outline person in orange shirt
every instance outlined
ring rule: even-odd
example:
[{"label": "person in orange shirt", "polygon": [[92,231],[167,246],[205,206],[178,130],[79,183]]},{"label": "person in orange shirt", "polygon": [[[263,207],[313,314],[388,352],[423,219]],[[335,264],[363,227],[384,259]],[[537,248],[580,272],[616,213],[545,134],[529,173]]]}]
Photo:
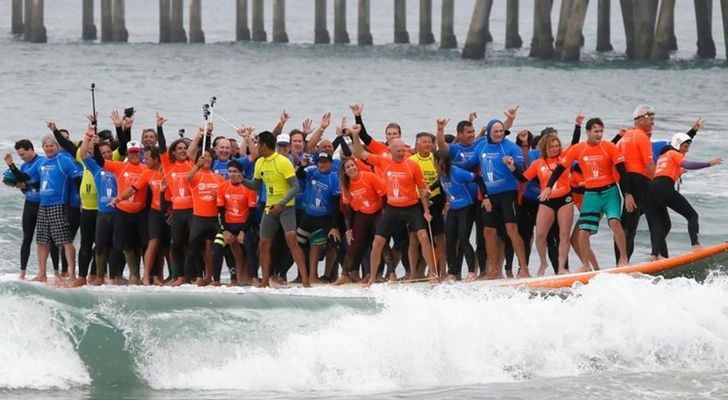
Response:
[{"label": "person in orange shirt", "polygon": [[[666,239],[672,226],[667,208],[671,209],[684,217],[688,224],[688,231],[693,251],[701,248],[698,237],[699,229],[699,217],[697,213],[684,196],[674,188],[685,167],[685,155],[689,150],[693,139],[686,133],[677,133],[672,138],[670,145],[665,147],[659,157],[655,170],[654,179],[650,182],[648,194],[652,200],[654,216],[652,228],[650,232],[651,236],[652,252],[653,259],[668,258]],[[702,168],[722,164],[722,158],[717,158],[703,164]]]},{"label": "person in orange shirt", "polygon": [[[378,227],[372,246],[370,259],[371,265],[371,276],[365,286],[369,286],[376,281],[383,248],[393,231],[401,224],[406,224],[409,232],[415,232],[421,247],[422,255],[425,260],[429,270],[429,279],[437,280],[436,268],[426,225],[433,219],[429,211],[429,192],[426,186],[421,169],[417,163],[405,157],[405,146],[401,139],[393,139],[390,143],[391,158],[374,155],[364,150],[359,135],[361,128],[358,124],[350,128],[352,134],[354,155],[373,165],[381,171],[386,180],[387,194],[387,204],[382,215],[381,223]],[[411,270],[416,266],[412,265]]]},{"label": "person in orange shirt", "polygon": [[247,285],[252,285],[252,276],[245,259],[241,245],[244,241],[248,230],[248,220],[251,213],[255,211],[257,204],[257,194],[242,184],[244,170],[240,162],[232,159],[228,164],[227,172],[230,179],[222,183],[217,191],[218,218],[219,230],[223,236],[223,243],[219,244],[216,239],[213,255],[214,268],[213,273],[214,284],[219,285],[222,262],[222,253],[225,245],[229,246],[235,261],[235,273],[236,281],[230,284]]},{"label": "person in orange shirt", "polygon": [[158,125],[158,135],[160,155],[164,174],[164,180],[166,181],[172,204],[171,230],[171,240],[170,247],[172,260],[171,265],[171,276],[170,286],[178,286],[186,282],[180,273],[183,272],[185,256],[184,249],[189,237],[189,228],[192,218],[193,203],[190,185],[187,177],[193,165],[187,157],[188,139],[180,138],[171,143],[168,150],[162,127]]},{"label": "person in orange shirt", "polygon": [[163,281],[164,255],[169,247],[170,235],[169,226],[166,222],[166,213],[169,200],[169,194],[161,167],[160,154],[158,148],[149,148],[144,150],[144,158],[147,169],[142,174],[132,185],[119,195],[119,199],[126,200],[141,191],[146,192],[151,196],[151,203],[148,211],[147,230],[149,240],[144,255],[144,261],[145,269],[142,284],[147,285],[153,284],[161,285]]},{"label": "person in orange shirt", "polygon": [[[117,196],[112,201],[112,205],[118,209],[114,217],[113,244],[109,259],[111,266],[114,270],[109,275],[114,278],[120,278],[123,265],[118,265],[122,254],[130,270],[129,284],[141,284],[140,267],[137,255],[147,242],[147,227],[144,219],[146,215],[146,192],[141,192],[123,201]],[[112,173],[116,178],[119,192],[124,192],[139,178],[144,171],[144,166],[141,162],[141,144],[136,141],[131,141],[126,144],[127,162],[105,160],[102,156],[98,146],[94,146],[94,161],[102,168]],[[86,154],[90,141],[93,137],[93,133],[87,135],[80,148],[81,154]]]},{"label": "person in orange shirt", "polygon": [[[627,258],[631,258],[634,248],[634,242],[640,218],[643,213],[649,217],[650,200],[648,194],[649,183],[654,174],[655,168],[651,141],[652,129],[655,123],[655,113],[653,108],[647,105],[640,105],[633,112],[634,128],[625,132],[617,145],[624,160],[624,165],[627,172],[626,178],[633,193],[625,194],[621,222],[625,230],[627,251]],[[651,225],[650,217],[647,225]]]},{"label": "person in orange shirt", "polygon": [[[559,232],[558,259],[558,274],[567,274],[566,264],[570,245],[569,240],[573,218],[573,200],[569,183],[570,177],[568,171],[560,177],[553,186],[548,199],[540,198],[541,202],[538,208],[536,219],[536,233],[535,240],[540,259],[540,267],[536,276],[543,276],[548,266],[548,259],[546,255],[547,237],[554,221],[558,221]],[[541,193],[543,194],[553,172],[561,162],[562,150],[561,142],[557,133],[549,133],[539,138],[538,147],[541,157],[536,160],[522,173],[518,170],[512,159],[508,159],[508,168],[522,181],[538,180],[541,186]]]},{"label": "person in orange shirt", "polygon": [[363,258],[365,250],[375,237],[376,229],[380,222],[383,203],[382,197],[386,195],[386,188],[383,181],[374,173],[366,171],[360,171],[354,159],[346,157],[342,161],[342,167],[339,172],[340,176],[342,199],[345,206],[344,214],[346,227],[345,235],[348,246],[342,274],[334,284],[341,285],[358,280],[358,270]]},{"label": "person in orange shirt", "polygon": [[[197,286],[205,286],[212,283],[212,244],[218,230],[218,199],[217,190],[225,179],[210,170],[214,158],[212,150],[204,150],[198,156],[196,163],[188,173],[188,180],[192,191],[193,207],[193,216],[190,225],[190,230],[188,246],[188,253],[184,265],[184,278],[187,283],[191,283],[196,279]],[[201,254],[204,264],[204,276],[200,277],[197,270],[198,260]]]},{"label": "person in orange shirt", "polygon": [[619,173],[621,190],[626,194],[631,193],[628,183],[625,179],[626,173],[622,156],[616,146],[612,142],[602,140],[604,128],[604,123],[598,118],[592,118],[586,124],[587,140],[570,147],[564,155],[561,161],[552,173],[548,182],[541,194],[541,200],[546,201],[550,199],[556,183],[561,177],[564,171],[571,167],[574,161],[578,161],[585,178],[585,193],[579,223],[580,250],[584,259],[584,264],[579,272],[599,268],[598,263],[590,245],[590,236],[597,233],[601,217],[604,214],[613,233],[620,255],[617,267],[622,267],[628,264],[624,231],[621,225],[621,199],[614,173],[615,168]]}]

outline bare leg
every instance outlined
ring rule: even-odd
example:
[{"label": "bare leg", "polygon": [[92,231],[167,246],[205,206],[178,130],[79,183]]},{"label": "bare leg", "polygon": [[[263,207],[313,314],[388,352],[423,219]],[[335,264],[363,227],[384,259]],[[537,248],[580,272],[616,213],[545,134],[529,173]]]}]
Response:
[{"label": "bare leg", "polygon": [[561,207],[558,212],[557,216],[559,224],[559,244],[558,248],[559,258],[558,273],[559,275],[568,273],[566,266],[570,245],[569,241],[570,235],[570,230],[573,220],[573,204],[569,204]]},{"label": "bare leg", "polygon": [[63,245],[63,246],[68,264],[68,277],[71,281],[76,279],[76,253],[75,248],[72,242],[71,242]]},{"label": "bare leg", "polygon": [[424,277],[424,271],[420,271],[419,267],[420,261],[419,257],[420,253],[420,246],[418,238],[416,233],[409,233],[408,253],[410,270],[409,279],[418,279]]},{"label": "bare leg", "polygon": [[579,233],[580,248],[585,256],[587,263],[580,268],[577,272],[585,272],[593,270],[599,270],[599,266],[590,244],[590,240],[591,232],[584,230],[580,230]]},{"label": "bare leg", "polygon": [[526,278],[531,276],[528,269],[528,264],[526,260],[525,251],[525,246],[522,238],[518,232],[518,228],[516,223],[506,223],[505,226],[507,234],[511,241],[512,246],[519,263],[519,267],[518,278]]},{"label": "bare leg", "polygon": [[623,267],[628,265],[628,261],[626,247],[626,238],[625,233],[621,224],[618,219],[609,219],[609,225],[613,232],[615,242],[620,253],[620,257],[616,267]]},{"label": "bare leg", "polygon": [[157,254],[160,244],[160,239],[150,239],[147,245],[147,248],[144,255],[144,266],[143,285],[152,285],[151,276],[152,270],[154,265],[156,264]]},{"label": "bare leg", "polygon": [[50,252],[50,248],[48,244],[38,244],[37,253],[38,257],[39,267],[37,276],[32,279],[33,281],[46,282],[47,280],[46,270],[47,260]]},{"label": "bare leg", "polygon": [[[540,261],[540,265],[537,274],[540,277],[545,275],[546,270],[548,267],[548,259],[546,253],[546,240],[554,220],[555,215],[554,211],[549,206],[539,205],[536,220],[536,230],[535,241]],[[567,232],[571,225],[570,223],[566,228]]]},{"label": "bare leg", "polygon": [[483,234],[484,234],[487,258],[487,268],[484,276],[481,272],[481,277],[485,279],[503,279],[503,275],[501,269],[501,263],[498,256],[497,228],[486,227]]},{"label": "bare leg", "polygon": [[310,247],[309,254],[309,270],[308,274],[310,283],[313,284],[320,284],[322,283],[318,276],[318,271],[319,257],[321,252],[322,246],[318,245],[314,245]]},{"label": "bare leg", "polygon": [[260,237],[259,244],[259,257],[261,265],[262,273],[262,277],[260,287],[268,287],[270,284],[270,267],[271,261],[270,252],[272,240],[271,238],[264,237]]},{"label": "bare leg", "polygon": [[381,259],[382,254],[382,250],[385,244],[386,240],[383,236],[376,235],[372,243],[372,247],[370,255],[370,273],[369,280],[364,283],[364,286],[367,287],[371,286],[376,280],[379,270],[379,266]]},{"label": "bare leg", "polygon": [[436,270],[437,266],[433,257],[432,248],[429,240],[429,236],[427,231],[423,229],[418,230],[416,234],[419,241],[422,255],[428,267],[428,278],[437,280]]},{"label": "bare leg", "polygon": [[446,249],[446,240],[444,234],[437,234],[434,239],[436,250],[436,255],[439,251],[440,256],[436,259],[436,263],[439,269],[439,276],[443,277],[447,276],[446,256],[444,256]]},{"label": "bare leg", "polygon": [[297,241],[297,235],[295,229],[290,231],[285,232],[285,238],[294,260],[298,268],[299,273],[301,276],[303,287],[310,287],[310,284],[306,268],[306,263],[305,256]]}]

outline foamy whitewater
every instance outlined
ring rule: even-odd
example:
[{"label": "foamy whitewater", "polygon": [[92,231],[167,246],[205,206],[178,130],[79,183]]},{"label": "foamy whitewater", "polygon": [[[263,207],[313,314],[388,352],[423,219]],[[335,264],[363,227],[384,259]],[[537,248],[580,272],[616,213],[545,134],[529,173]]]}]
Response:
[{"label": "foamy whitewater", "polygon": [[233,289],[87,288],[71,291],[5,280],[0,285],[0,343],[0,387],[5,389],[80,390],[93,384],[95,390],[122,385],[160,390],[229,391],[256,396],[302,395],[363,395],[402,390],[425,390],[569,379],[585,382],[616,374],[657,374],[675,371],[724,371],[728,366],[728,278],[722,275],[712,276],[703,285],[692,280],[603,275],[588,285],[551,293],[462,284],[403,288],[382,286],[368,290],[329,288],[273,290]]}]

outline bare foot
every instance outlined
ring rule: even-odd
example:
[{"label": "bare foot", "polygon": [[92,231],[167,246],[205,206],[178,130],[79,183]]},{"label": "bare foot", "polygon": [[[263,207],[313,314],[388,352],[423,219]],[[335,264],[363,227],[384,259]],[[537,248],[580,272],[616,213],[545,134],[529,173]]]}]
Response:
[{"label": "bare foot", "polygon": [[19,274],[19,280],[25,280],[26,275],[26,271],[25,270],[21,270]]},{"label": "bare foot", "polygon": [[207,286],[211,284],[211,279],[209,278],[198,278],[195,283],[198,287],[202,287]]},{"label": "bare foot", "polygon": [[88,282],[88,285],[93,286],[99,286],[104,285],[105,281],[105,280],[102,276],[101,278],[97,277],[92,281]]},{"label": "bare foot", "polygon": [[263,282],[262,281],[260,287],[282,288],[285,287],[285,283],[282,283],[275,279],[271,279],[268,284],[266,284]]},{"label": "bare foot", "polygon": [[[312,280],[310,279],[303,279],[302,284],[303,287],[306,288],[311,288],[312,286]],[[315,279],[319,281],[317,282],[322,282],[317,278]]]},{"label": "bare foot", "polygon": [[697,244],[692,246],[692,251],[698,251],[703,249],[703,246],[699,244]]},{"label": "bare foot", "polygon": [[[391,283],[395,283],[397,282],[397,278],[396,273],[390,273],[388,276],[388,281]],[[405,278],[406,280],[406,275]]]},{"label": "bare foot", "polygon": [[177,287],[187,283],[185,279],[186,278],[181,277],[168,283],[168,286],[173,287]]},{"label": "bare foot", "polygon": [[343,274],[332,284],[335,286],[337,286],[351,283],[354,281],[347,275]]},{"label": "bare foot", "polygon": [[68,279],[70,276],[68,272],[62,272],[60,276],[61,279]]},{"label": "bare foot", "polygon": [[546,271],[548,267],[547,265],[541,265],[538,270],[537,273],[537,277],[542,277],[544,276]]},{"label": "bare foot", "polygon": [[454,282],[458,280],[458,278],[457,276],[452,274],[448,274],[446,278],[446,281],[449,282]]},{"label": "bare foot", "polygon": [[477,275],[473,272],[471,272],[467,274],[464,280],[464,281],[469,282],[475,281],[477,279]]},{"label": "bare foot", "polygon": [[141,282],[139,278],[135,276],[131,276],[128,282],[129,285],[132,285],[136,286],[141,284]]},{"label": "bare foot", "polygon": [[427,281],[430,283],[434,284],[438,284],[440,283],[440,279],[434,274],[430,274],[429,276],[428,274]]},{"label": "bare foot", "polygon": [[589,267],[590,266],[584,265],[582,266],[576,270],[576,274],[577,273],[591,272],[593,270]]},{"label": "bare foot", "polygon": [[76,288],[81,287],[87,284],[87,279],[84,277],[78,277],[78,278],[74,280],[70,280],[66,282],[65,282],[64,286],[67,288]]},{"label": "bare foot", "polygon": [[625,258],[621,259],[620,259],[616,266],[617,268],[626,267],[628,264],[628,260]]},{"label": "bare foot", "polygon": [[355,271],[355,272],[350,273],[350,277],[352,282],[357,282],[361,281],[362,278],[360,276],[359,271]]},{"label": "bare foot", "polygon": [[517,276],[519,278],[531,278],[530,273],[527,267],[519,267],[519,270]]},{"label": "bare foot", "polygon": [[251,286],[254,284],[254,280],[247,278],[249,279],[241,278],[240,278],[235,281],[236,286],[237,285],[242,287]]},{"label": "bare foot", "polygon": [[92,285],[97,278],[97,276],[95,275],[88,275],[87,279],[87,283],[88,285]]},{"label": "bare foot", "polygon": [[[506,269],[506,278],[511,279],[514,277],[512,269]],[[502,277],[500,278],[496,278],[498,279],[502,279]],[[489,278],[484,278],[487,279]]]},{"label": "bare foot", "polygon": [[566,275],[570,273],[571,272],[567,269],[559,269],[557,274],[560,275]]},{"label": "bare foot", "polygon": [[36,282],[47,282],[47,276],[45,275],[38,275],[31,279],[31,281]]},{"label": "bare foot", "polygon": [[212,286],[218,287],[222,285],[220,281],[213,281],[212,284]]},{"label": "bare foot", "polygon": [[310,287],[310,285],[321,285],[325,283],[325,282],[321,280],[316,276],[314,277],[310,277],[308,280],[309,286],[305,286],[306,282],[303,282],[304,287]]}]

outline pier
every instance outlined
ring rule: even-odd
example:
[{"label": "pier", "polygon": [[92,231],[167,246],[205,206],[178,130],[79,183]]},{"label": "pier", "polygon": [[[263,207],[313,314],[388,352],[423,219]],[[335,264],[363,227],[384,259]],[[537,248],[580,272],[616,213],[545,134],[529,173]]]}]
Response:
[{"label": "pier", "polygon": [[[505,22],[505,49],[518,49],[524,44],[518,28],[520,24],[533,24],[529,56],[540,59],[579,61],[583,47],[592,47],[599,52],[614,51],[610,36],[613,29],[624,29],[626,44],[624,53],[631,60],[667,60],[671,51],[677,50],[675,34],[675,0],[561,0],[557,20],[552,22],[554,2],[550,0],[533,0],[523,4],[533,8],[533,20],[522,22],[520,14],[522,4],[517,0],[498,0],[506,3]],[[462,58],[481,59],[486,57],[487,43],[494,41],[490,23],[494,0],[476,0],[468,21],[455,21],[455,0],[442,0],[440,10],[433,9],[433,0],[377,0],[391,4],[393,17],[393,43],[408,44],[417,39],[417,45],[438,46],[444,49],[458,48],[458,41],[454,32],[455,24],[469,24],[468,33],[462,45]],[[371,33],[371,0],[311,0],[310,5],[315,10],[311,25],[312,42],[316,44],[351,44],[347,24],[347,13],[356,12],[356,44],[362,46],[375,44]],[[230,26],[230,38],[238,41],[289,43],[286,28],[286,0],[235,0],[235,26]],[[205,43],[202,20],[205,4],[210,5],[212,0],[159,0],[159,43]],[[127,42],[129,35],[126,27],[125,0],[81,0],[81,38],[86,41]],[[48,34],[44,21],[44,0],[11,0],[11,33],[21,40],[37,43],[47,42]],[[697,56],[702,59],[715,59],[718,53],[712,35],[712,17],[716,3],[722,15],[724,38],[728,54],[728,0],[693,0],[696,24]],[[584,43],[583,29],[589,6],[597,9],[597,43]],[[411,40],[407,27],[407,6],[419,5],[418,38]],[[438,42],[433,31],[434,13],[440,12],[440,33]],[[265,26],[265,12],[273,16],[272,36],[267,34]],[[612,21],[612,8],[621,12],[621,21]],[[333,13],[333,36],[327,25],[329,12]],[[100,30],[94,15],[95,6],[100,8]],[[185,10],[189,13],[187,31],[184,25]]]}]

